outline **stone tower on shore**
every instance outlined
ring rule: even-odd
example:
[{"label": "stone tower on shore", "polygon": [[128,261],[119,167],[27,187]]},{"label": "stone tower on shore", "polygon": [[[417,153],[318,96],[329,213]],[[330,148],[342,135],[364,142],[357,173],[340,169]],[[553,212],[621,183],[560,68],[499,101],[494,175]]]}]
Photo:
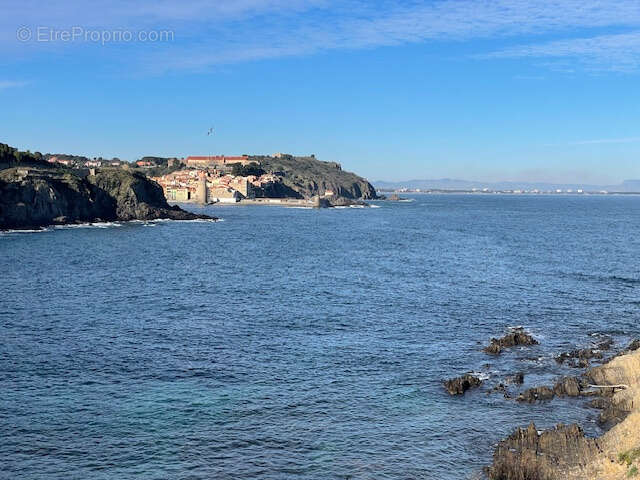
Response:
[{"label": "stone tower on shore", "polygon": [[199,178],[196,189],[196,198],[199,203],[203,204],[207,204],[207,195],[206,178],[204,175]]}]

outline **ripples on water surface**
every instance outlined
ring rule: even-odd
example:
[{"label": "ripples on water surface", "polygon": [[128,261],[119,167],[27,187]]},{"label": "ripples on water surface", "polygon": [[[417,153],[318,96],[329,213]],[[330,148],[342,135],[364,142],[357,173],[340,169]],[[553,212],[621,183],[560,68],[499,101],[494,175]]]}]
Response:
[{"label": "ripples on water surface", "polygon": [[[440,380],[472,369],[491,375],[488,386],[510,371],[525,370],[528,384],[544,382],[563,372],[550,356],[574,345],[586,345],[594,332],[613,333],[620,343],[638,332],[640,224],[638,197],[443,196],[418,196],[412,203],[380,203],[377,209],[310,210],[258,207],[209,207],[204,210],[224,218],[222,223],[158,222],[153,229],[130,223],[117,228],[62,229],[38,234],[0,234],[2,293],[0,304],[0,461],[2,478],[141,478],[458,479],[468,477],[489,462],[493,444],[518,425],[534,420],[542,428],[560,421],[580,421],[591,434],[596,434],[595,411],[565,400],[534,406],[516,404],[480,389],[462,398],[448,397]],[[491,358],[479,352],[482,344],[511,325],[524,325],[542,340],[540,346]]]}]

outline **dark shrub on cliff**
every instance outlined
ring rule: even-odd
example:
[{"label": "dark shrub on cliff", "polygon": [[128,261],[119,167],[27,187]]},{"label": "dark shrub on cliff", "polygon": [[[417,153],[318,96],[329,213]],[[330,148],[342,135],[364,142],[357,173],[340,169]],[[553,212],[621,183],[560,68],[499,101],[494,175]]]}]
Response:
[{"label": "dark shrub on cliff", "polygon": [[266,173],[265,170],[260,167],[259,164],[255,162],[247,165],[243,165],[239,163],[232,164],[232,175],[237,176],[248,176],[253,175],[258,177]]}]

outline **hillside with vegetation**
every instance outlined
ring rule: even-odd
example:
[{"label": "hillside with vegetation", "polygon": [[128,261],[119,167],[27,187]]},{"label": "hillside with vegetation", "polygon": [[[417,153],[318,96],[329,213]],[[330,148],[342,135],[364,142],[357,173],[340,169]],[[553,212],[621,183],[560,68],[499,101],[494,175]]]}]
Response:
[{"label": "hillside with vegetation", "polygon": [[28,151],[21,151],[6,144],[0,143],[0,170],[13,167],[20,165],[26,166],[46,167],[50,165],[45,161],[45,157],[39,152],[32,153]]},{"label": "hillside with vegetation", "polygon": [[308,198],[318,195],[322,195],[327,191],[333,191],[336,196],[352,199],[374,199],[378,197],[373,186],[365,179],[353,173],[342,170],[341,165],[335,162],[328,162],[317,160],[314,156],[302,157],[287,155],[279,156],[253,156],[249,158],[257,163],[264,171],[278,175],[282,179],[282,183],[287,190],[295,192],[301,197]]}]

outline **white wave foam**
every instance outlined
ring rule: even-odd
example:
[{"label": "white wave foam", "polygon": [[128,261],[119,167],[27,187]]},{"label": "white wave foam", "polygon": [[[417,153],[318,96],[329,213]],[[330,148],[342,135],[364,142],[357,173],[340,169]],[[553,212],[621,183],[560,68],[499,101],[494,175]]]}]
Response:
[{"label": "white wave foam", "polygon": [[50,229],[46,228],[42,228],[44,229],[19,229],[11,230],[13,229],[8,230],[0,231],[0,236],[3,235],[21,234],[36,233],[42,233],[50,231]]},{"label": "white wave foam", "polygon": [[491,378],[491,374],[486,372],[477,372],[473,371],[472,373],[471,371],[471,375],[475,376],[481,380],[481,381],[485,381]]},{"label": "white wave foam", "polygon": [[116,227],[121,227],[124,225],[119,222],[89,222],[87,223],[72,224],[58,225],[54,225],[52,228],[57,230],[70,229],[102,228],[101,229]]},{"label": "white wave foam", "polygon": [[202,219],[184,220],[160,219],[147,221],[143,220],[133,220],[125,222],[91,222],[72,224],[53,225],[42,229],[13,229],[0,231],[0,236],[15,234],[37,233],[50,232],[56,230],[85,229],[90,229],[94,228],[103,229],[123,227],[127,224],[134,224],[141,225],[145,227],[155,227],[158,223],[171,222],[216,223],[224,219]]},{"label": "white wave foam", "polygon": [[221,220],[219,219],[198,219],[182,220],[178,220],[166,218],[162,218],[164,219],[158,219],[150,220],[146,223],[168,223],[172,222],[191,223],[215,223]]}]

